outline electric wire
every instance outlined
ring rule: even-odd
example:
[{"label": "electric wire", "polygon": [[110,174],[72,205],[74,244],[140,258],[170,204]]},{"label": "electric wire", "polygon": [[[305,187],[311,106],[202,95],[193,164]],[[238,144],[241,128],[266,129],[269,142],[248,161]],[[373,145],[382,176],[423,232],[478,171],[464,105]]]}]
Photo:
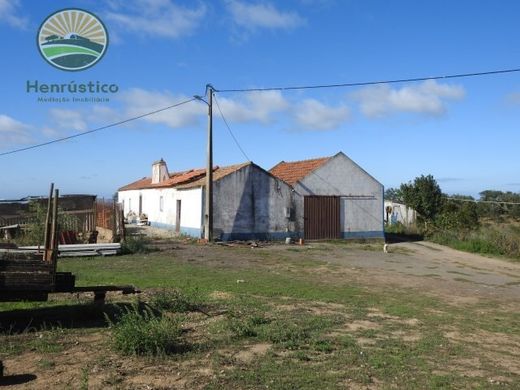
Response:
[{"label": "electric wire", "polygon": [[[520,72],[520,68],[511,68],[509,69],[504,69],[480,72],[465,73],[436,76],[396,79],[372,81],[330,84],[312,85],[271,87],[259,88],[223,89],[218,89],[211,86],[214,91],[220,93],[235,92],[274,91],[282,91],[329,88],[352,87],[385,84],[403,83],[433,80],[451,79],[473,77],[503,74]],[[189,103],[198,99],[195,96],[194,98],[140,115],[87,131],[56,139],[42,143],[16,149],[5,152],[0,152],[0,157],[33,149],[64,141],[100,131],[126,123]],[[217,102],[217,106],[229,132],[237,145],[247,159],[247,155],[243,150],[230,128]]]},{"label": "electric wire", "polygon": [[500,201],[487,201],[483,200],[467,199],[455,198],[449,197],[445,197],[445,199],[455,201],[467,202],[476,203],[496,204],[516,205],[520,205],[520,202]]},{"label": "electric wire", "polygon": [[452,74],[445,75],[410,78],[369,81],[344,83],[328,84],[314,85],[292,86],[265,87],[257,88],[247,88],[225,89],[215,89],[216,92],[224,93],[235,92],[233,93],[246,92],[279,91],[317,89],[332,88],[351,87],[366,86],[384,84],[390,84],[414,82],[433,80],[453,79],[503,74],[518,72],[520,72],[520,68],[511,68],[509,69],[505,69],[479,72]]},{"label": "electric wire", "polygon": [[79,133],[68,136],[55,139],[43,143],[37,144],[0,153],[0,157],[41,147],[68,140],[110,128],[114,127],[133,121],[165,111],[188,103],[197,99],[193,98],[175,104],[152,111],[116,122],[100,127]]},{"label": "electric wire", "polygon": [[229,133],[237,146],[246,159],[248,161],[252,161],[251,160],[245,152],[238,141],[231,129],[219,105],[218,100],[214,94],[214,99],[217,107],[219,111],[221,117],[225,124],[227,128]]}]

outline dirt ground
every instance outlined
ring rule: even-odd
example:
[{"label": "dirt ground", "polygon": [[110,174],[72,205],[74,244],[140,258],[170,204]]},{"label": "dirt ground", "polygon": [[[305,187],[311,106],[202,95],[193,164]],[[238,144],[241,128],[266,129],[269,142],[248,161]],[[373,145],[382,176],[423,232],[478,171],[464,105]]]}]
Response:
[{"label": "dirt ground", "polygon": [[[318,282],[354,281],[358,284],[381,291],[392,287],[408,289],[436,297],[451,305],[460,306],[485,302],[495,302],[503,308],[515,312],[520,311],[520,263],[461,252],[428,242],[410,242],[389,245],[389,253],[384,253],[382,244],[309,243],[304,246],[260,243],[256,244],[234,243],[219,245],[196,245],[161,234],[160,246],[164,254],[174,253],[177,261],[220,268],[243,269],[244,280],[247,284],[248,270],[260,268],[282,273],[295,269],[313,274]],[[165,366],[151,359],[123,358],[106,347],[109,330],[94,327],[77,333],[69,331],[61,336],[57,330],[50,333],[29,333],[19,336],[20,342],[31,342],[35,348],[8,359],[9,383],[2,385],[12,389],[33,388],[79,388],[131,388],[140,389],[163,388],[203,388],[208,378],[215,378],[220,373],[212,371],[210,354],[194,359],[174,359]],[[506,349],[513,356],[518,356],[520,341],[515,337],[495,333],[463,334],[458,329],[446,329],[446,337],[455,343],[479,343],[493,354]],[[374,309],[366,318],[349,322],[341,332],[348,334],[369,330],[377,330],[384,321],[397,321],[397,317],[388,316]],[[257,343],[245,350],[228,352],[241,364],[254,364],[254,359],[260,358],[270,350],[270,343]],[[410,322],[403,325],[408,331],[395,331],[395,336],[407,342],[414,343],[421,338],[421,331],[413,329],[418,324]],[[466,367],[465,375],[486,375],[480,371],[478,358],[469,359],[459,364]],[[506,369],[520,376],[520,363],[512,359]],[[377,339],[360,337],[357,342],[362,346],[371,346]],[[17,376],[17,372],[35,372],[37,380],[24,374]],[[58,341],[61,350],[52,351],[52,341]],[[341,308],[328,305],[327,310],[341,312]],[[157,240],[159,235],[155,230],[146,229]],[[200,314],[199,324],[206,324],[206,318]],[[54,338],[47,343],[37,341],[47,337]],[[45,359],[45,352],[50,352],[53,358]],[[359,386],[354,388],[378,388],[378,386]],[[104,355],[93,358],[100,349]],[[220,353],[222,359],[227,358],[225,351]],[[225,298],[226,293],[214,292]],[[310,264],[307,268],[297,263]],[[315,307],[308,310],[324,310]],[[497,357],[495,363],[501,360]]]},{"label": "dirt ground", "polygon": [[340,265],[358,273],[365,278],[376,281],[381,285],[395,285],[401,287],[417,288],[443,298],[454,303],[476,302],[483,298],[496,298],[502,301],[518,302],[520,298],[520,263],[514,263],[509,261],[463,252],[429,242],[422,241],[393,244],[389,246],[389,254],[382,251],[364,251],[361,256],[358,250],[331,250],[324,259],[329,263]]},{"label": "dirt ground", "polygon": [[[450,303],[476,303],[483,299],[499,300],[503,303],[520,303],[520,263],[501,259],[463,252],[433,243],[424,241],[393,244],[389,245],[387,253],[383,253],[383,244],[341,244],[313,242],[302,245],[267,244],[259,243],[259,247],[252,247],[249,252],[245,252],[240,248],[249,248],[248,244],[225,244],[225,246],[172,246],[183,251],[182,258],[191,262],[218,266],[239,267],[278,267],[282,269],[290,269],[298,261],[317,262],[318,267],[309,267],[310,271],[320,280],[342,278],[360,281],[365,284],[385,288],[389,286],[416,289],[441,298]],[[163,243],[161,247],[167,250],[169,245]]]}]

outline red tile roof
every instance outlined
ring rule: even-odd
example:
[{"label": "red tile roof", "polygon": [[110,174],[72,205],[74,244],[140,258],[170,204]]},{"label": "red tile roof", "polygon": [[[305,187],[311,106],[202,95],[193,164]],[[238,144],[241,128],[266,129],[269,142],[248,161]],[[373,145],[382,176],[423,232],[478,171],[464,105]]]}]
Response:
[{"label": "red tile roof", "polygon": [[[160,188],[168,188],[172,187],[187,188],[191,188],[204,185],[206,173],[206,169],[194,169],[186,171],[171,173],[169,179],[153,185],[150,177],[146,177],[119,188],[119,191],[134,190]],[[249,164],[250,163],[245,163],[224,167],[215,166],[213,170],[213,180],[215,181]]]},{"label": "red tile roof", "polygon": [[275,176],[292,186],[312,172],[327,162],[331,157],[324,157],[322,158],[318,158],[306,160],[291,162],[287,162],[283,161],[279,163],[268,171]]},{"label": "red tile roof", "polygon": [[[216,181],[232,173],[237,171],[243,167],[253,164],[250,162],[245,162],[247,163],[238,164],[219,168],[213,171],[213,181]],[[205,169],[204,171],[204,175],[196,180],[188,183],[179,185],[178,188],[192,188],[202,186],[204,186],[206,178],[205,175]]]}]

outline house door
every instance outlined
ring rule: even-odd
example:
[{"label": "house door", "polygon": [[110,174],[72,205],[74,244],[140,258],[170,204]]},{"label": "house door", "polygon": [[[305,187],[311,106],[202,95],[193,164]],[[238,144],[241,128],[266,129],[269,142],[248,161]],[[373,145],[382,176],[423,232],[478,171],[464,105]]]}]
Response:
[{"label": "house door", "polygon": [[181,217],[181,200],[177,200],[176,203],[176,218],[175,229],[176,233],[180,233]]},{"label": "house door", "polygon": [[138,215],[139,217],[142,213],[142,196],[140,193],[139,198],[139,204],[138,211],[139,211]]},{"label": "house door", "polygon": [[340,197],[336,196],[304,196],[304,239],[334,239],[341,238],[340,225]]}]

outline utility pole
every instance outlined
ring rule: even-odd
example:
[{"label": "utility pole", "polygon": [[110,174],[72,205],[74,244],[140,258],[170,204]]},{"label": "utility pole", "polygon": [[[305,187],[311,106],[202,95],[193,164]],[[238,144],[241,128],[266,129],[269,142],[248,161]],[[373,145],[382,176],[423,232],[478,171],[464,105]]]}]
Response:
[{"label": "utility pole", "polygon": [[205,209],[205,233],[204,238],[209,241],[212,241],[213,237],[213,156],[212,133],[212,127],[213,123],[212,118],[212,103],[214,90],[211,84],[207,84],[206,88],[206,92],[208,96],[208,122],[207,145],[207,157],[206,180]]}]

